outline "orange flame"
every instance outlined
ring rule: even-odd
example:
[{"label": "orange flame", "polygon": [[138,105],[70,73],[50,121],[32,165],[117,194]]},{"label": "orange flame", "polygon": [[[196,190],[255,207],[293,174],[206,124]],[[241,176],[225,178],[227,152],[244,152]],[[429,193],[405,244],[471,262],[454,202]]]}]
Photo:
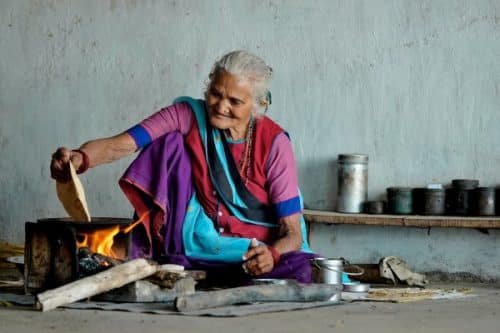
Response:
[{"label": "orange flame", "polygon": [[112,226],[114,227],[103,229],[97,230],[85,233],[82,233],[83,239],[81,242],[77,242],[77,247],[80,248],[84,247],[88,247],[90,251],[111,257],[115,258],[117,257],[112,248],[113,244],[113,240],[116,235],[120,232],[119,226]]},{"label": "orange flame", "polygon": [[82,232],[78,235],[83,239],[80,241],[77,240],[77,247],[78,249],[86,247],[93,253],[98,253],[109,257],[116,258],[121,257],[113,250],[114,238],[119,233],[127,234],[140,223],[149,216],[150,212],[148,211],[141,216],[138,220],[134,222],[130,225],[122,229],[118,225],[103,229],[96,230],[88,232]]}]

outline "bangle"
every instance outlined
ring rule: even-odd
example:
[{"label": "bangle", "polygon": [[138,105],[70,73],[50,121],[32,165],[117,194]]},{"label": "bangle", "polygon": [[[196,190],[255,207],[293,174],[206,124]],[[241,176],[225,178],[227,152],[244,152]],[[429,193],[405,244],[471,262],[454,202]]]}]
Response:
[{"label": "bangle", "polygon": [[82,156],[82,162],[78,169],[77,171],[76,169],[77,174],[81,174],[85,172],[89,167],[89,158],[87,154],[83,151],[79,149],[75,149],[77,150],[72,150],[72,152],[76,152],[81,154]]},{"label": "bangle", "polygon": [[273,263],[275,267],[279,263],[281,254],[275,248],[271,246],[267,246],[269,250],[271,253],[273,259]]}]

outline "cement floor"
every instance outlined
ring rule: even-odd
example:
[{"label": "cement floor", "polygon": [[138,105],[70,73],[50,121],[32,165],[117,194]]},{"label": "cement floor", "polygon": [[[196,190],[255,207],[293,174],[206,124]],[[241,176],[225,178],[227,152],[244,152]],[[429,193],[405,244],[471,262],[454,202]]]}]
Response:
[{"label": "cement floor", "polygon": [[13,308],[0,307],[0,332],[72,332],[104,332],[108,333],[175,332],[233,333],[240,332],[346,332],[385,332],[465,332],[469,333],[500,332],[500,286],[494,285],[475,284],[465,286],[474,288],[472,293],[478,296],[454,300],[435,300],[400,304],[390,303],[358,302],[329,307],[289,312],[271,313],[238,318],[185,317],[178,315],[158,315],[88,310],[59,310],[43,313],[30,309],[17,307]]}]

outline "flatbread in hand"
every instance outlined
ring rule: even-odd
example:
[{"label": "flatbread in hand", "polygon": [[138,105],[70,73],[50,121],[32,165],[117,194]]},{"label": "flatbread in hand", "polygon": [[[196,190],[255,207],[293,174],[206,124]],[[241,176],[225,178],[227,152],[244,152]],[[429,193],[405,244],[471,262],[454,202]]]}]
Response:
[{"label": "flatbread in hand", "polygon": [[69,163],[70,169],[70,180],[64,183],[56,181],[56,189],[58,197],[68,214],[76,221],[86,221],[90,222],[91,220],[83,186],[72,163]]}]

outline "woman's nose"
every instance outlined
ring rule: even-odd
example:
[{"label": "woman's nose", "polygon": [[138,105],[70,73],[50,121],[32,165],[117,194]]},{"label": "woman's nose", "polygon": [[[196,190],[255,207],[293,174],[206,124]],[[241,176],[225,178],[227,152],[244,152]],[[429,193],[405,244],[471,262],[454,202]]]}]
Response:
[{"label": "woman's nose", "polygon": [[217,110],[217,112],[223,114],[228,113],[228,107],[227,103],[224,102],[224,100],[219,100],[216,106]]}]

